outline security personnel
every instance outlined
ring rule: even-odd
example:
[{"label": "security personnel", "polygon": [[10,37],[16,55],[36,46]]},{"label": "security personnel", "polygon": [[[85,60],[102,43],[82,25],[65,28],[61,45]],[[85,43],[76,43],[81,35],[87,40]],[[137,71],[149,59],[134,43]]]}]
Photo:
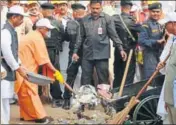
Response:
[{"label": "security personnel", "polygon": [[[113,16],[115,24],[116,31],[120,38],[123,44],[123,47],[126,53],[129,54],[131,48],[134,52],[137,42],[137,32],[141,31],[140,30],[140,27],[137,27],[136,23],[135,25],[135,18],[130,15],[130,11],[132,7],[133,4],[132,3],[130,0],[121,0],[121,9],[122,13],[119,15],[115,15]],[[114,88],[119,87],[122,80],[122,79],[126,65],[126,62],[124,62],[120,55],[120,50],[119,52],[118,48],[115,48],[115,52],[114,55],[115,59],[114,64],[114,84],[113,83]],[[135,53],[133,52],[132,58],[130,63],[129,70],[127,75],[126,84],[134,83],[133,82],[133,78],[134,79],[136,63],[135,62]],[[130,31],[127,31],[128,30]]]},{"label": "security personnel", "polygon": [[[52,63],[56,68],[60,69],[59,60],[59,52],[62,51],[62,42],[64,38],[64,29],[62,23],[58,21],[53,17],[54,5],[53,5],[50,3],[45,3],[41,5],[42,11],[42,15],[43,13],[44,18],[48,18],[51,22],[51,24],[55,27],[52,31],[51,29],[51,34],[47,34],[49,35],[49,38],[45,38],[46,45],[48,50],[49,56]],[[63,102],[62,96],[62,92],[59,83],[56,82],[55,84],[51,84],[50,87],[50,92],[53,99],[53,107],[58,107],[62,106]]]},{"label": "security personnel", "polygon": [[145,22],[143,23],[141,33],[140,31],[139,38],[139,42],[144,49],[144,55],[143,53],[144,59],[144,75],[143,73],[144,79],[145,79],[149,78],[155,70],[156,67],[159,60],[160,55],[163,48],[163,44],[165,41],[165,39],[163,37],[163,31],[161,26],[158,22],[161,16],[162,12],[162,7],[161,3],[157,2],[150,5],[149,6],[149,19]]},{"label": "security personnel", "polygon": [[[74,3],[76,4],[72,4],[71,7],[73,11],[73,16],[74,20],[71,20],[67,22],[67,25],[65,33],[66,34],[65,38],[69,38],[66,40],[70,42],[69,47],[69,59],[67,71],[67,80],[66,80],[68,84],[70,84],[71,87],[73,87],[75,80],[79,70],[80,65],[81,67],[82,50],[81,48],[78,52],[79,57],[80,57],[78,61],[76,62],[72,61],[72,57],[74,49],[75,43],[80,40],[81,40],[80,33],[80,25],[79,23],[81,19],[85,16],[86,10],[85,12],[86,7],[83,5],[79,3]],[[70,109],[70,102],[71,94],[69,90],[65,88],[64,95],[64,103],[63,108],[66,109]]]},{"label": "security personnel", "polygon": [[86,84],[90,85],[92,81],[93,69],[96,68],[97,76],[98,76],[99,84],[107,84],[108,82],[109,73],[108,68],[108,60],[110,56],[110,45],[109,38],[113,39],[114,45],[121,51],[121,55],[125,61],[126,59],[126,54],[123,50],[122,43],[117,34],[114,27],[114,23],[110,16],[102,12],[102,4],[100,0],[92,0],[91,2],[90,0],[90,5],[91,13],[84,17],[83,21],[81,23],[81,32],[82,40],[76,43],[73,56],[73,60],[78,61],[79,57],[77,53],[81,45],[83,45],[82,72],[82,76],[81,81],[82,85],[86,85]]}]

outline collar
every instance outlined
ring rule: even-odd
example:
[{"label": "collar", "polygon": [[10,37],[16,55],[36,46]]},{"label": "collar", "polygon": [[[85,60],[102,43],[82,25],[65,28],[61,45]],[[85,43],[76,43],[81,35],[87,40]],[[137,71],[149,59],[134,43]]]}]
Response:
[{"label": "collar", "polygon": [[120,14],[123,15],[130,16],[130,14],[123,12]]},{"label": "collar", "polygon": [[7,19],[6,24],[10,26],[11,29],[15,31],[15,29],[9,21]]},{"label": "collar", "polygon": [[67,15],[62,17],[62,18],[66,20],[71,20],[72,18]]},{"label": "collar", "polygon": [[51,19],[55,18],[52,16],[47,16],[46,18]]},{"label": "collar", "polygon": [[159,24],[158,21],[155,20],[151,18],[148,20],[153,24]]}]

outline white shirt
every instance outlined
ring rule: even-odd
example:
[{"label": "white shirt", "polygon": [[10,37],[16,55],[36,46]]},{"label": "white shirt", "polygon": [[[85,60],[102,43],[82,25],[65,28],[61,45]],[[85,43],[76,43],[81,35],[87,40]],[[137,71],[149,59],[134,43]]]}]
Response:
[{"label": "white shirt", "polygon": [[6,16],[8,11],[8,8],[4,6],[3,7],[1,11],[1,28],[2,30],[4,23],[5,25],[6,20]]},{"label": "white shirt", "polygon": [[[164,60],[169,53],[170,49],[170,46],[171,48],[173,41],[175,43],[173,39],[174,39],[174,35],[171,34],[170,37],[167,42],[164,48],[160,57],[160,61],[164,61]],[[159,71],[161,72],[159,73],[165,74],[166,70],[166,67],[165,67]],[[168,62],[167,60],[166,64]]]},{"label": "white shirt", "polygon": [[18,63],[15,59],[12,53],[11,45],[12,41],[11,35],[9,31],[7,29],[3,29],[2,31],[1,29],[1,49],[3,56],[3,57],[7,63],[10,68],[14,71],[19,68],[19,64]]}]

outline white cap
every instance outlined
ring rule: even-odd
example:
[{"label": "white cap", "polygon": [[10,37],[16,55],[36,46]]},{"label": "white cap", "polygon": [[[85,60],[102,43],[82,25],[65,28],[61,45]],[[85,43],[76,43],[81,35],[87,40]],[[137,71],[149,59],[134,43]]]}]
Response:
[{"label": "white cap", "polygon": [[8,14],[18,14],[22,16],[28,16],[24,11],[24,10],[21,6],[17,5],[13,5],[15,6],[10,7],[10,10],[9,8]]},{"label": "white cap", "polygon": [[54,29],[54,28],[51,24],[49,20],[47,18],[44,18],[40,19],[38,22],[37,20],[36,27],[45,27],[49,29]]},{"label": "white cap", "polygon": [[165,24],[169,22],[176,22],[176,12],[171,12],[167,14],[164,19],[162,19],[158,22],[162,25]]},{"label": "white cap", "polygon": [[28,4],[28,1],[24,0],[20,1],[20,4]]}]

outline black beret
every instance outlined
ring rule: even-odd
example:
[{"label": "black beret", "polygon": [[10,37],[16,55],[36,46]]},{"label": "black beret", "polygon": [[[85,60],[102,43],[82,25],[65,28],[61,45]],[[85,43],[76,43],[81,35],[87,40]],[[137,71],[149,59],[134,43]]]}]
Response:
[{"label": "black beret", "polygon": [[41,4],[41,8],[44,9],[54,9],[55,8],[53,4],[52,6],[52,4],[47,2],[48,3],[45,3]]},{"label": "black beret", "polygon": [[133,4],[131,0],[121,0],[120,5],[123,6],[128,5],[133,6]]},{"label": "black beret", "polygon": [[85,11],[86,7],[85,6],[79,3],[74,3],[76,4],[72,4],[71,7],[73,10],[82,9],[84,9]]},{"label": "black beret", "polygon": [[158,2],[154,3],[153,3],[149,5],[148,9],[150,10],[157,9],[161,9],[162,8],[162,4]]}]

